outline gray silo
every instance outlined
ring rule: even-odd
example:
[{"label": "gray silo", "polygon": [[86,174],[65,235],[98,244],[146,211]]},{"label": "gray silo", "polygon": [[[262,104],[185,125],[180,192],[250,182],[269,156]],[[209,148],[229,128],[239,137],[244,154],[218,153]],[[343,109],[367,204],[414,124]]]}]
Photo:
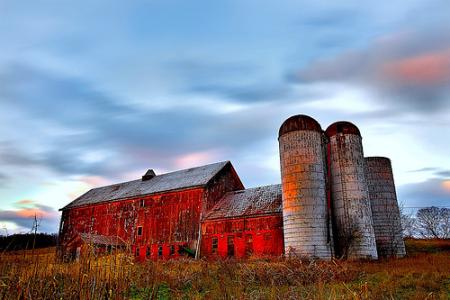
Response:
[{"label": "gray silo", "polygon": [[402,257],[406,255],[405,245],[403,240],[400,213],[396,193],[392,169],[391,162],[388,158],[382,157],[365,157],[366,169],[366,176],[369,190],[369,194],[372,212],[373,223],[375,234],[378,253],[379,257],[388,257],[393,256]]},{"label": "gray silo", "polygon": [[365,177],[365,163],[363,153],[362,138],[359,129],[353,124],[349,122],[335,122],[327,128],[326,133],[329,139],[328,150],[328,164],[330,175],[330,184],[331,200],[334,222],[335,233],[334,237],[337,255],[346,257],[350,259],[358,259],[363,258],[374,259],[378,259],[367,183]]},{"label": "gray silo", "polygon": [[291,117],[284,122],[279,131],[279,143],[281,170],[284,242],[285,256],[315,257],[325,259],[331,259],[333,246],[327,219],[328,215],[325,179],[326,175],[325,156],[323,144],[324,135],[319,123],[311,117],[303,115],[297,115]]}]

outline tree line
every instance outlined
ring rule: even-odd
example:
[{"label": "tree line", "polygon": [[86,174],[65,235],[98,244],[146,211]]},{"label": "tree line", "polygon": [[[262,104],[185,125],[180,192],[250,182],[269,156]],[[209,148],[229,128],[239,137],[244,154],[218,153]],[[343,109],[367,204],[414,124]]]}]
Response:
[{"label": "tree line", "polygon": [[30,233],[24,234],[15,234],[4,236],[0,235],[0,251],[12,251],[34,249],[50,247],[56,246],[58,237],[57,234],[37,233],[38,234]]},{"label": "tree line", "polygon": [[403,233],[403,237],[426,238],[450,239],[450,208],[441,207],[427,207],[419,209],[414,215],[413,213],[409,214],[404,212],[404,209],[402,209],[401,217]]}]

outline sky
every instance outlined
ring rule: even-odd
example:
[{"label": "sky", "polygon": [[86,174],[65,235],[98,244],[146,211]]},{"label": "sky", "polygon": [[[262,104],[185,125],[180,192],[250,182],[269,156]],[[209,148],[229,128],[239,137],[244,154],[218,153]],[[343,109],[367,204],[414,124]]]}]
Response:
[{"label": "sky", "polygon": [[323,129],[335,121],[347,120],[356,124],[362,133],[365,156],[389,156],[392,161],[399,202],[408,207],[450,206],[450,4],[449,0],[357,1],[104,1],[38,1],[0,0],[0,234],[30,231],[35,213],[40,221],[39,231],[56,233],[59,222],[59,209],[91,188],[139,178],[149,167],[160,173],[226,160],[231,160],[246,187],[280,183],[277,133],[281,123],[292,114],[307,114],[319,121]]}]

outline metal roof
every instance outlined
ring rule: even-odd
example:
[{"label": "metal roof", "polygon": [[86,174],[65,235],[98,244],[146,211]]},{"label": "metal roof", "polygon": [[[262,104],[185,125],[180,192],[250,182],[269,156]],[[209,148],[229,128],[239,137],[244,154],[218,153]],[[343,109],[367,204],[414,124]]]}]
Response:
[{"label": "metal roof", "polygon": [[120,237],[116,236],[107,236],[95,234],[85,233],[80,233],[80,236],[82,240],[86,243],[96,245],[103,245],[120,246],[125,245],[125,243]]},{"label": "metal roof", "polygon": [[90,190],[73,201],[63,208],[63,210],[75,207],[122,199],[129,198],[175,190],[204,186],[220,171],[228,164],[232,164],[228,161],[216,163],[158,175],[148,180],[136,180],[102,187],[96,188]]},{"label": "metal roof", "polygon": [[250,216],[272,214],[281,213],[282,198],[281,185],[272,185],[253,188],[230,192],[225,195],[206,215],[204,219],[207,220],[227,218],[232,218],[244,216]]}]

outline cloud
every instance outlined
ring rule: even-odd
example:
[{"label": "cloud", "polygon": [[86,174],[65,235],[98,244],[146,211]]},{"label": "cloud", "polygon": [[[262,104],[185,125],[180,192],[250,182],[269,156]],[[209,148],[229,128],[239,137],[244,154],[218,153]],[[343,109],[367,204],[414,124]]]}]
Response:
[{"label": "cloud", "polygon": [[217,161],[217,157],[219,157],[218,152],[220,151],[209,150],[211,151],[205,151],[189,153],[181,155],[175,158],[175,166],[179,169],[183,169],[200,165],[207,163],[212,163]]},{"label": "cloud", "polygon": [[38,220],[40,228],[38,228],[40,232],[47,232],[52,233],[57,231],[59,220],[60,215],[54,208],[44,205],[37,203],[32,200],[24,199],[18,201],[14,204],[19,208],[15,210],[6,210],[0,209],[0,222],[7,222],[15,224],[18,228],[17,231],[30,231],[32,227],[34,220],[35,215]]},{"label": "cloud", "polygon": [[285,82],[282,77],[269,80],[262,75],[267,73],[263,65],[251,65],[250,63],[228,62],[229,63],[198,61],[192,59],[165,64],[172,74],[177,77],[181,84],[180,94],[206,95],[219,98],[238,103],[249,104],[271,101],[281,101],[286,100],[292,96],[292,90],[289,83]]},{"label": "cloud", "polygon": [[406,203],[406,206],[420,207],[427,206],[448,206],[450,202],[450,187],[449,180],[445,180],[437,178],[432,178],[420,183],[408,184],[399,186],[398,189],[399,201]]},{"label": "cloud", "polygon": [[441,178],[450,178],[450,170],[446,169],[439,168],[435,167],[426,167],[418,169],[409,171],[409,172],[414,173],[424,173],[422,172],[431,173],[434,177]]},{"label": "cloud", "polygon": [[417,169],[409,171],[410,172],[421,172],[438,171],[439,169],[440,168],[430,167],[425,167],[423,168]]},{"label": "cloud", "polygon": [[290,86],[286,84],[273,85],[269,85],[262,83],[258,84],[248,85],[243,85],[235,84],[237,85],[202,84],[191,86],[188,91],[195,94],[206,94],[219,96],[233,101],[246,103],[259,102],[272,101],[276,100],[282,102],[292,97],[292,91]]},{"label": "cloud", "polygon": [[[272,112],[262,107],[230,113],[213,113],[203,110],[170,108],[154,110],[150,108],[139,108],[128,103],[126,99],[122,99],[95,89],[91,83],[73,77],[26,65],[14,65],[0,71],[0,80],[4,86],[0,93],[5,109],[4,114],[7,110],[22,114],[24,130],[33,131],[33,136],[45,140],[45,144],[38,140],[35,145],[31,140],[27,140],[27,148],[19,143],[27,139],[26,135],[19,141],[4,141],[0,150],[5,155],[1,158],[7,165],[25,167],[47,167],[63,175],[73,175],[120,176],[121,173],[148,167],[164,169],[175,169],[180,167],[180,157],[194,153],[212,153],[220,148],[220,154],[213,156],[218,159],[229,159],[229,155],[243,148],[248,148],[271,135],[273,128],[277,127],[278,120],[270,117]],[[49,134],[49,128],[53,128],[58,134]],[[31,151],[36,144],[40,151]],[[262,118],[267,121],[259,122]],[[45,124],[40,127],[36,124]]]},{"label": "cloud", "polygon": [[325,82],[335,82],[361,86],[373,92],[379,102],[386,104],[391,108],[400,111],[413,111],[419,113],[429,113],[438,112],[443,108],[448,108],[450,88],[450,28],[444,26],[443,28],[436,28],[415,32],[392,34],[380,38],[363,49],[348,51],[338,54],[331,58],[313,62],[290,75],[291,80],[300,83]]},{"label": "cloud", "polygon": [[450,49],[446,49],[440,51],[430,52],[409,57],[390,62],[384,65],[382,71],[388,80],[392,80],[401,85],[410,85],[422,87],[425,86],[439,86],[444,85],[450,82]]},{"label": "cloud", "polygon": [[450,170],[443,170],[435,172],[435,175],[441,177],[446,178],[450,178]]},{"label": "cloud", "polygon": [[0,173],[0,186],[2,186],[6,184],[9,180],[10,179],[9,176],[3,173]]}]

